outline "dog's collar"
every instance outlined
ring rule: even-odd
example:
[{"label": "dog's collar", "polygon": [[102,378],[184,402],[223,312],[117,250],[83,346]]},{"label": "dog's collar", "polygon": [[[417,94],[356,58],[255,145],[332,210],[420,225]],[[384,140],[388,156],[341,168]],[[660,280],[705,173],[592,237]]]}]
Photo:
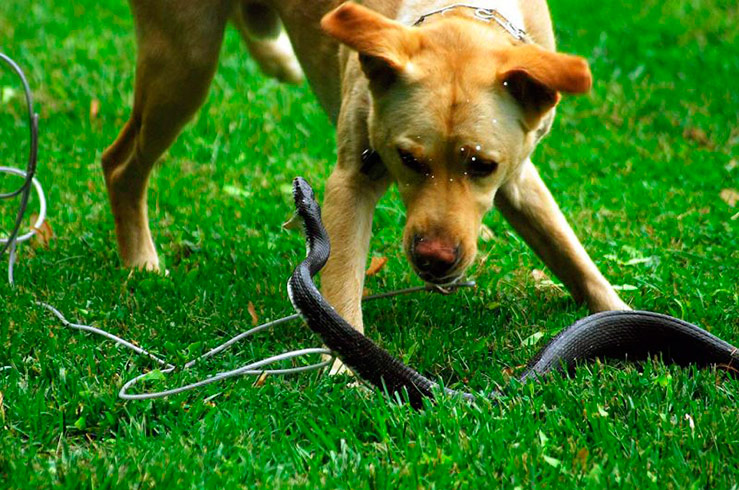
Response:
[{"label": "dog's collar", "polygon": [[529,42],[529,37],[525,30],[516,26],[497,10],[492,8],[484,8],[476,6],[464,4],[454,4],[435,10],[431,11],[420,16],[412,25],[417,26],[423,23],[429,17],[439,14],[443,15],[448,11],[460,8],[472,9],[474,18],[489,23],[492,21],[496,23],[517,40],[524,42]]}]

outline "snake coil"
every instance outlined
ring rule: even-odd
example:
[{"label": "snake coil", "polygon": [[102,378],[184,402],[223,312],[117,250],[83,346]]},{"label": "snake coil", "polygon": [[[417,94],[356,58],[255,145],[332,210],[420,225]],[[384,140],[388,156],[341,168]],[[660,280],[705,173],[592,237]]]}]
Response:
[{"label": "snake coil", "polygon": [[[701,328],[673,317],[648,311],[611,311],[590,315],[578,321],[553,338],[530,362],[518,379],[522,381],[539,378],[545,374],[564,367],[571,367],[577,362],[601,358],[627,359],[631,361],[643,360],[652,355],[660,355],[664,361],[684,365],[692,364],[702,367],[716,366],[736,374],[739,366],[739,350],[735,347]],[[298,214],[303,221],[306,234],[307,254],[305,260],[299,264],[288,281],[288,291],[292,304],[310,328],[320,336],[328,348],[335,352],[354,372],[375,386],[392,394],[405,392],[412,406],[420,408],[424,398],[431,397],[439,385],[407,366],[355,329],[338,314],[321,295],[311,278],[323,268],[330,254],[330,244],[312,188],[304,179],[297,177],[293,183],[294,200]],[[446,389],[448,394],[459,394],[468,399],[474,399],[473,394]],[[500,393],[494,392],[488,396],[495,397]]]}]

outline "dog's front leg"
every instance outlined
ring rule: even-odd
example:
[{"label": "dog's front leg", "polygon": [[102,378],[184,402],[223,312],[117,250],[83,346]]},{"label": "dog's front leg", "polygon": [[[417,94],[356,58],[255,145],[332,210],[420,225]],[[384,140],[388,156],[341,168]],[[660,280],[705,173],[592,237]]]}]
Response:
[{"label": "dog's front leg", "polygon": [[[389,179],[385,177],[374,180],[359,171],[359,165],[351,166],[339,163],[327,182],[322,214],[324,223],[331,241],[331,252],[328,262],[321,274],[321,286],[324,296],[340,315],[356,329],[363,333],[361,302],[373,215],[376,204],[389,185]],[[343,366],[338,360],[331,369],[331,373],[343,371]]]},{"label": "dog's front leg", "polygon": [[545,263],[568,288],[576,301],[585,301],[592,312],[630,309],[620,298],[592,261],[575,235],[531,161],[527,159],[518,175],[499,189],[494,202],[505,217]]}]

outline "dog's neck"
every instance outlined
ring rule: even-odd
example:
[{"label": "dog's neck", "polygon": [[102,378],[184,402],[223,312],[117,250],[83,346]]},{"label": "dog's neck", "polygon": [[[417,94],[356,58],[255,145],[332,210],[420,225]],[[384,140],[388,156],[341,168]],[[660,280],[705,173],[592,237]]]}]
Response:
[{"label": "dog's neck", "polygon": [[461,0],[405,0],[399,8],[397,18],[398,21],[407,25],[413,25],[423,16],[431,12],[437,11],[456,4],[463,4],[466,6],[487,9],[493,9],[497,11],[511,23],[516,28],[525,30],[523,14],[519,6],[518,0],[471,0],[467,1]]}]

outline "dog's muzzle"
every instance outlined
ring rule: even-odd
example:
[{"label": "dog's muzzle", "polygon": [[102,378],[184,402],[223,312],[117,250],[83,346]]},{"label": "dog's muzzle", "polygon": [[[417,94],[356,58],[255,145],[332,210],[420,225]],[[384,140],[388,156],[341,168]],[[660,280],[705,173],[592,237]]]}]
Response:
[{"label": "dog's muzzle", "polygon": [[425,281],[437,284],[448,283],[461,275],[455,271],[461,260],[461,250],[459,245],[453,245],[440,238],[415,235],[413,241],[410,254],[412,262],[420,277]]}]

